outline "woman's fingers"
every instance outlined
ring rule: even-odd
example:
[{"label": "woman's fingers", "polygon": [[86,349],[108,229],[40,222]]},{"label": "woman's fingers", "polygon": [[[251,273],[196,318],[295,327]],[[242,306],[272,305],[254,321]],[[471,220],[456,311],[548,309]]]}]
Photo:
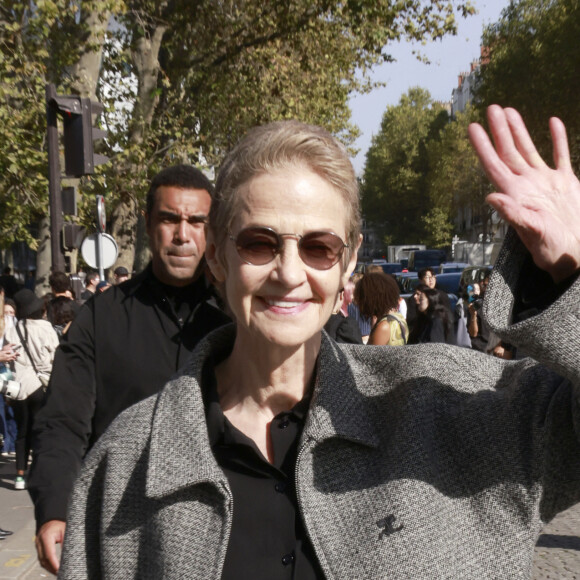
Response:
[{"label": "woman's fingers", "polygon": [[[538,152],[526,128],[522,118],[516,110],[511,108],[506,108],[504,112],[515,146],[526,164],[532,167],[539,168],[545,167],[545,163]],[[525,170],[524,165],[521,169]]]},{"label": "woman's fingers", "polygon": [[[498,156],[501,160],[509,169],[513,173],[520,175],[528,168],[528,164],[518,149],[514,137],[511,126],[508,120],[508,112],[497,105],[488,106],[487,115],[490,129]],[[517,123],[517,119],[512,120]]]},{"label": "woman's fingers", "polygon": [[559,118],[552,117],[549,124],[553,146],[553,156],[556,169],[559,169],[572,171],[571,165],[569,149],[566,131],[564,124]]}]

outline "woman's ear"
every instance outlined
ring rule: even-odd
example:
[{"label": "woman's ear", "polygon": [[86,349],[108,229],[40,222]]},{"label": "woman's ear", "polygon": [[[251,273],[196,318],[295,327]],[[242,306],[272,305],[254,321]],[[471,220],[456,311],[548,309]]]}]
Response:
[{"label": "woman's ear", "polygon": [[357,262],[358,254],[358,250],[362,242],[363,237],[360,233],[358,242],[355,247],[351,253],[349,261],[345,270],[342,277],[342,287],[345,287],[356,266]]},{"label": "woman's ear", "polygon": [[205,253],[206,261],[210,269],[213,276],[217,282],[225,282],[225,269],[219,260],[218,253],[214,239],[214,236],[209,229],[207,232],[206,248]]}]

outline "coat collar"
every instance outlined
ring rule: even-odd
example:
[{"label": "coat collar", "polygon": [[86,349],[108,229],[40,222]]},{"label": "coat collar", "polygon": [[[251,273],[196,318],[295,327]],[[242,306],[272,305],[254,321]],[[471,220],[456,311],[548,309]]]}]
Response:
[{"label": "coat collar", "polygon": [[[150,451],[147,474],[146,495],[152,499],[164,496],[191,485],[211,482],[215,484],[227,486],[227,479],[219,467],[212,453],[208,435],[201,389],[201,380],[203,367],[208,358],[232,348],[235,335],[235,326],[230,324],[213,332],[197,346],[189,362],[176,377],[169,381],[157,397],[150,438]],[[357,389],[353,371],[348,361],[348,349],[342,349],[323,332],[313,396],[302,439],[308,439],[319,442],[329,438],[338,437],[372,447],[378,446],[379,439],[374,425],[370,422],[371,412],[369,400]]]}]

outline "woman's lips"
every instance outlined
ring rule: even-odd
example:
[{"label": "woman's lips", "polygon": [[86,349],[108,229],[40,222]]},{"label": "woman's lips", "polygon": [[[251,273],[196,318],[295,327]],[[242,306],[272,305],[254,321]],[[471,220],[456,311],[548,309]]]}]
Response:
[{"label": "woman's lips", "polygon": [[263,297],[262,299],[270,311],[281,314],[296,314],[301,312],[309,306],[310,302],[309,300],[299,300],[275,298]]}]

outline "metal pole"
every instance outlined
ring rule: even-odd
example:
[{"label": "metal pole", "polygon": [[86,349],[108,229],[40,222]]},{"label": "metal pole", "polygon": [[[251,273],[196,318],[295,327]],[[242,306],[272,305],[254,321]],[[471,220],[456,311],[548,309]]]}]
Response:
[{"label": "metal pole", "polygon": [[103,261],[103,247],[102,243],[103,235],[101,232],[98,232],[97,235],[96,258],[99,275],[101,281],[105,280],[104,274]]},{"label": "metal pole", "polygon": [[54,84],[46,84],[46,91],[47,138],[48,154],[49,197],[51,244],[52,266],[53,271],[65,271],[65,259],[61,244],[61,235],[64,223],[62,212],[61,187],[61,182],[59,158],[59,150],[57,116],[57,111],[49,102],[56,97],[56,89]]}]

